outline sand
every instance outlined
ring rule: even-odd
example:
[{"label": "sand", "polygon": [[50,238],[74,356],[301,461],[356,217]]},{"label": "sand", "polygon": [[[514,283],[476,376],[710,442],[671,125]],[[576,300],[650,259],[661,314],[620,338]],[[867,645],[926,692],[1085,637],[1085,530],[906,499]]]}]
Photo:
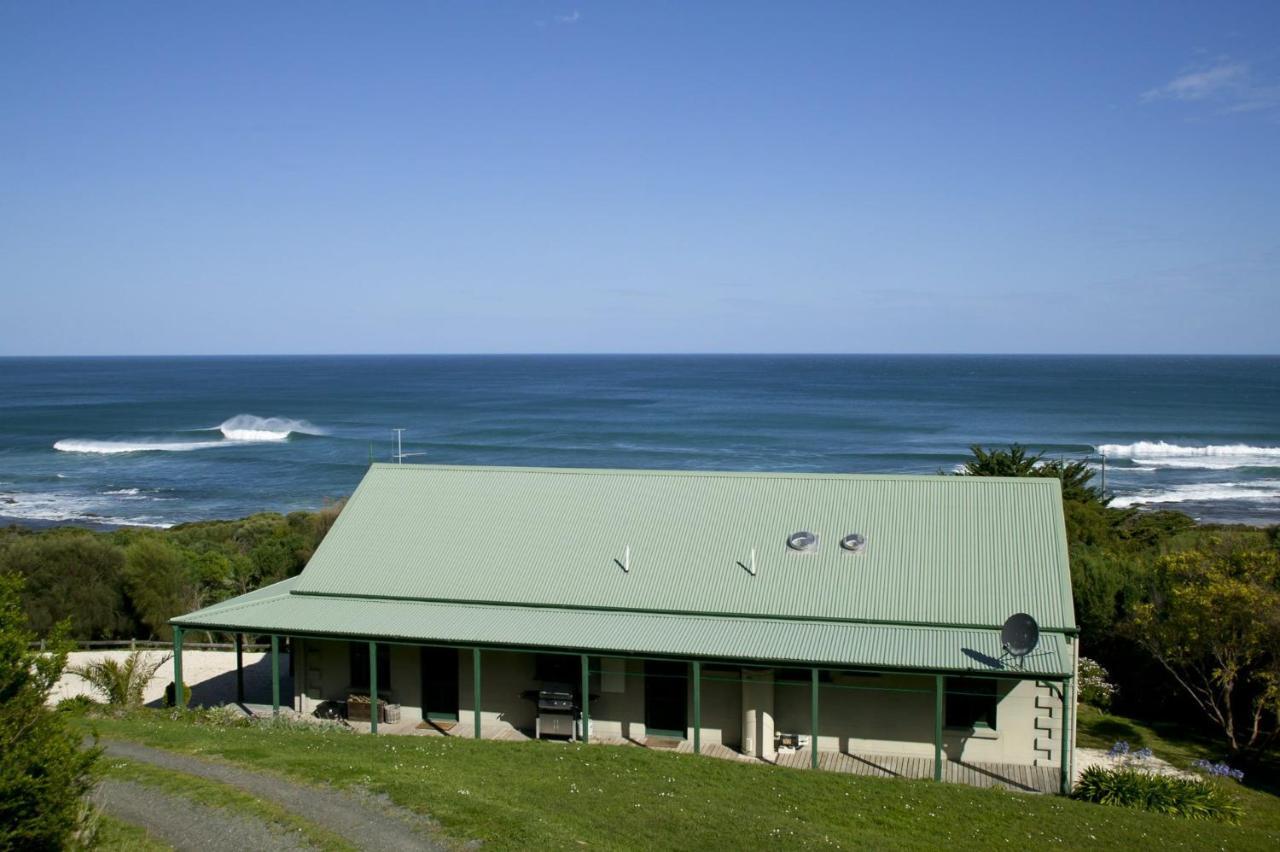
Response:
[{"label": "sand", "polygon": [[[189,650],[183,652],[183,678],[192,692],[192,705],[215,706],[236,702],[236,664],[234,651],[205,650]],[[270,671],[270,654],[263,652],[243,653],[246,701],[250,703],[271,703]],[[65,672],[52,692],[48,703],[56,704],[59,700],[83,694],[100,701],[104,698],[95,692],[81,677]],[[169,658],[157,671],[144,692],[144,702],[157,706],[162,702],[166,686],[173,681],[173,663]],[[69,655],[68,670],[107,657],[122,661],[130,654],[129,650],[106,650],[102,651],[76,651]],[[287,707],[291,702],[291,690],[289,674],[289,654],[280,653],[281,701]],[[170,655],[160,650],[143,651],[146,657],[154,661]]]}]

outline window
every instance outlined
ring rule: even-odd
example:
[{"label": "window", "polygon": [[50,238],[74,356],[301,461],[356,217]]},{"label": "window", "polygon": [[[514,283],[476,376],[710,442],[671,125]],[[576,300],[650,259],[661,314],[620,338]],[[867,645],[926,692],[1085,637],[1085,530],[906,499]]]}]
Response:
[{"label": "window", "polygon": [[[369,642],[352,642],[349,646],[350,668],[350,687],[358,689],[368,689],[370,685]],[[377,671],[378,687],[380,694],[391,689],[390,668],[390,647],[380,642],[377,647]]]},{"label": "window", "polygon": [[945,726],[949,728],[982,728],[997,729],[998,682],[992,679],[950,677],[945,679]]},{"label": "window", "polygon": [[[807,685],[811,684],[811,670],[806,668],[787,668],[775,670],[775,681],[784,684],[800,684]],[[832,672],[828,669],[819,669],[819,683],[832,683]]]},{"label": "window", "polygon": [[581,672],[579,656],[574,655],[552,654],[535,654],[535,680],[545,683],[554,683],[571,685],[576,689],[580,682]]}]

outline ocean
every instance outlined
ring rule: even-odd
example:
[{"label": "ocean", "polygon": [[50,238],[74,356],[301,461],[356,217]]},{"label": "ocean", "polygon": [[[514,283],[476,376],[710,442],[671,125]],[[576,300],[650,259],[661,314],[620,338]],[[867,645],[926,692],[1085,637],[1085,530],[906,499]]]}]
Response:
[{"label": "ocean", "polygon": [[1054,457],[1089,459],[1104,470],[1113,505],[1179,509],[1205,521],[1280,524],[1280,357],[942,356],[583,356],[433,356],[0,358],[0,522],[165,526],[188,521],[315,508],[351,493],[371,459],[388,461],[396,449],[393,428],[403,428],[405,463],[685,469],[914,473],[949,472],[966,459],[968,445],[1020,442]]}]

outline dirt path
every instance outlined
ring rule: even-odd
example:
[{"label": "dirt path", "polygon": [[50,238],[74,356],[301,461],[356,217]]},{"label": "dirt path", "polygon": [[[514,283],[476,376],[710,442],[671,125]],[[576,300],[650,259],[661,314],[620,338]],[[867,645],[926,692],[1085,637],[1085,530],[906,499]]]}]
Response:
[{"label": "dirt path", "polygon": [[[342,837],[347,842],[360,849],[396,850],[445,850],[445,846],[433,836],[429,820],[386,802],[331,788],[300,784],[278,776],[123,741],[102,740],[108,755],[153,765],[223,783],[284,807],[297,816]],[[240,849],[255,848],[247,845],[238,845]],[[135,821],[121,814],[121,818],[131,822]]]},{"label": "dirt path", "polygon": [[259,819],[200,804],[144,784],[108,778],[100,782],[92,797],[98,806],[113,817],[145,829],[155,838],[178,849],[205,852],[241,852],[245,850],[263,850],[269,852],[280,850],[307,850],[312,848],[299,839],[273,830]]}]

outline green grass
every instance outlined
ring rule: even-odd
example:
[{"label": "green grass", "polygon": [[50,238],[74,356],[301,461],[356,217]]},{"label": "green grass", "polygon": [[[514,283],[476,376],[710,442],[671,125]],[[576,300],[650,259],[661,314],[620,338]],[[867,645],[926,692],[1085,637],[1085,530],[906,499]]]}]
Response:
[{"label": "green grass", "polygon": [[850,848],[987,848],[993,845],[1070,845],[1103,850],[1155,846],[1171,849],[1280,849],[1276,798],[1254,791],[1243,824],[1234,826],[1099,806],[1065,799],[914,781],[879,779],[751,765],[629,747],[549,743],[503,743],[427,737],[378,737],[257,727],[213,727],[149,711],[122,718],[85,719],[81,723],[108,737],[128,739],[179,752],[208,755],[318,783],[363,787],[386,794],[396,803],[436,818],[450,837],[501,849],[582,848],[653,849],[813,847]]},{"label": "green grass", "polygon": [[346,852],[354,848],[332,833],[296,816],[281,806],[260,799],[229,785],[151,765],[105,755],[102,760],[106,776],[152,786],[168,794],[178,796],[206,806],[228,810],[258,819],[286,834],[301,833],[309,844],[319,849]]},{"label": "green grass", "polygon": [[[1174,723],[1160,722],[1147,723],[1102,712],[1086,705],[1080,705],[1077,736],[1079,747],[1108,749],[1119,740],[1127,741],[1132,749],[1150,748],[1156,756],[1180,768],[1188,768],[1196,759],[1219,760],[1223,758],[1223,749],[1220,743]],[[1239,766],[1246,771],[1245,784],[1226,783],[1246,810],[1241,824],[1280,838],[1280,761],[1273,755],[1270,760],[1254,766]]]},{"label": "green grass", "polygon": [[158,841],[141,828],[119,820],[99,811],[94,818],[97,822],[97,829],[92,847],[98,852],[171,852],[172,847]]}]

